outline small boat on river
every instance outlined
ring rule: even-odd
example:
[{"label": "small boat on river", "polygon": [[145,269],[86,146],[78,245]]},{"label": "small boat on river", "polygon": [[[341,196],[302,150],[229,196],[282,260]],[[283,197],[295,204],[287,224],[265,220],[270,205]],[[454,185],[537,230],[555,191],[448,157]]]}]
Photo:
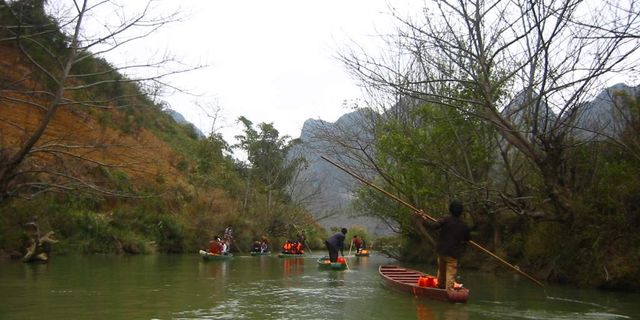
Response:
[{"label": "small boat on river", "polygon": [[305,257],[305,254],[303,253],[298,254],[288,253],[282,253],[282,252],[278,254],[278,257],[283,258],[294,258]]},{"label": "small boat on river", "polygon": [[355,253],[355,256],[358,257],[369,257],[370,255],[369,251],[365,249],[364,249],[360,251]]},{"label": "small boat on river", "polygon": [[216,254],[208,252],[204,250],[200,250],[199,253],[205,261],[206,260],[226,260],[230,259],[234,256],[230,253],[226,254]]},{"label": "small boat on river", "polygon": [[450,291],[436,287],[434,281],[422,281],[425,280],[435,280],[433,276],[428,275],[419,271],[400,267],[396,265],[381,265],[379,268],[379,273],[387,285],[398,290],[411,293],[415,296],[449,302],[458,302],[463,303],[467,301],[469,293],[467,288],[458,287]]},{"label": "small boat on river", "polygon": [[251,251],[250,254],[252,256],[258,256],[269,255],[272,253],[269,251],[264,252],[256,251]]},{"label": "small boat on river", "polygon": [[343,257],[339,257],[337,262],[333,263],[331,262],[329,257],[328,256],[324,256],[324,257],[318,259],[317,263],[320,268],[329,270],[344,270],[348,267],[347,266],[346,262]]}]

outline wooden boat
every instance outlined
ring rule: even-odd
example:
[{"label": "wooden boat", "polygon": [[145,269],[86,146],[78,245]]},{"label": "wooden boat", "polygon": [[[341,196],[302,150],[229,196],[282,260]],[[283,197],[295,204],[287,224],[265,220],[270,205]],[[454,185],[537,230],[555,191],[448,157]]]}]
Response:
[{"label": "wooden boat", "polygon": [[357,257],[368,257],[370,254],[368,250],[364,249],[359,252],[356,252],[355,255]]},{"label": "wooden boat", "polygon": [[469,293],[468,288],[459,288],[449,291],[435,287],[419,286],[417,281],[421,277],[427,277],[428,275],[419,271],[403,268],[396,265],[381,265],[379,268],[379,273],[387,285],[395,289],[411,293],[415,296],[423,297],[442,301],[463,303],[467,301]]},{"label": "wooden boat", "polygon": [[251,251],[250,254],[252,256],[256,256],[269,255],[272,253],[269,251],[263,252],[255,251]]},{"label": "wooden boat", "polygon": [[332,263],[329,258],[329,257],[325,256],[321,258],[319,258],[317,262],[319,267],[323,269],[338,270],[345,270],[347,267],[346,261],[345,263],[335,262],[337,263]]},{"label": "wooden boat", "polygon": [[202,256],[203,260],[225,260],[230,259],[234,256],[231,254],[214,254],[200,249],[199,254]]},{"label": "wooden boat", "polygon": [[304,253],[300,254],[284,253],[282,253],[282,252],[278,254],[278,257],[283,258],[294,258],[305,257],[305,255]]}]

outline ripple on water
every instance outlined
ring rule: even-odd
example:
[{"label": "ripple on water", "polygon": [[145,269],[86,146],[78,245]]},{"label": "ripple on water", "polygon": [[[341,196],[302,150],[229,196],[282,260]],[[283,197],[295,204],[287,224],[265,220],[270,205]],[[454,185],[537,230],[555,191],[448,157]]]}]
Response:
[{"label": "ripple on water", "polygon": [[336,310],[335,315],[331,315],[332,311],[327,306],[341,303],[349,297],[349,290],[345,290],[345,287],[318,286],[318,282],[326,279],[311,277],[306,277],[305,281],[299,282],[296,286],[282,287],[281,282],[268,280],[254,282],[249,286],[241,286],[235,287],[231,285],[228,290],[229,295],[217,302],[217,305],[211,308],[184,311],[175,315],[177,319],[255,319],[259,318],[270,319],[315,319],[321,314],[321,318],[329,318],[333,316],[340,316]]},{"label": "ripple on water", "polygon": [[489,319],[528,319],[571,320],[575,319],[590,320],[631,319],[627,316],[608,312],[589,310],[582,312],[549,309],[551,310],[531,309],[523,310],[507,303],[500,303],[496,302],[490,306],[485,303],[476,305],[469,305],[469,310]]}]

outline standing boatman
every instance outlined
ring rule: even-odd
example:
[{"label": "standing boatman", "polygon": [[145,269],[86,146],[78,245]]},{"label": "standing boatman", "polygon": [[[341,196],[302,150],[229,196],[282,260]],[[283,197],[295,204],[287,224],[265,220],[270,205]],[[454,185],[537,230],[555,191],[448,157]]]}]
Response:
[{"label": "standing boatman", "polygon": [[231,245],[231,244],[234,240],[233,233],[233,229],[231,224],[230,224],[226,226],[223,233],[223,242],[226,244],[227,248],[227,252],[230,251]]},{"label": "standing boatman", "polygon": [[435,222],[428,222],[427,226],[432,229],[440,229],[436,250],[438,255],[438,288],[452,290],[454,286],[457,269],[458,260],[464,252],[467,242],[471,240],[470,235],[470,230],[460,217],[463,211],[463,206],[461,201],[455,199],[450,202],[449,207],[450,215]]},{"label": "standing boatman", "polygon": [[354,235],[352,241],[354,248],[355,246],[356,252],[356,253],[360,253],[364,248],[364,241],[357,236],[359,235]]},{"label": "standing boatman", "polygon": [[331,263],[336,263],[338,256],[338,249],[343,257],[344,255],[344,243],[347,231],[347,228],[342,228],[340,232],[336,233],[325,241],[325,245],[329,252],[329,256]]}]

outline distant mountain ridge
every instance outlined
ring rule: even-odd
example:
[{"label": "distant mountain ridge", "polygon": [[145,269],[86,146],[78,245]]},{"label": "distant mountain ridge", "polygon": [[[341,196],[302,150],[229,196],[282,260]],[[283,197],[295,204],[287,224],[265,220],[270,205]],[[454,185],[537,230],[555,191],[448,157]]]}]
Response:
[{"label": "distant mountain ridge", "polygon": [[[366,112],[371,112],[365,109],[352,112],[343,115],[334,123],[322,120],[312,119],[305,120],[300,136],[302,143],[291,150],[289,154],[290,158],[301,156],[308,160],[308,167],[301,172],[295,184],[294,200],[299,200],[304,198],[312,198],[312,201],[302,202],[305,207],[317,219],[319,224],[326,228],[361,226],[376,235],[387,234],[391,232],[386,225],[374,218],[362,216],[359,212],[355,212],[350,204],[354,197],[353,193],[361,183],[355,179],[321,158],[322,154],[330,158],[341,154],[340,145],[331,139],[339,134],[360,135],[366,134],[363,125],[365,121]],[[351,166],[356,166],[355,161]],[[312,197],[307,196],[313,193]]]},{"label": "distant mountain ridge", "polygon": [[635,97],[637,101],[640,96],[640,85],[634,87],[619,83],[604,90],[583,108],[581,114],[578,116],[576,133],[577,137],[583,140],[593,139],[600,140],[610,137],[615,137],[620,135],[632,119],[632,113],[628,106],[623,100],[623,96]]},{"label": "distant mountain ridge", "polygon": [[171,116],[173,120],[177,122],[179,124],[191,126],[194,131],[198,137],[199,138],[204,138],[205,136],[203,132],[196,126],[192,123],[186,120],[186,118],[180,113],[174,110],[170,109],[167,109],[163,111],[165,112]]}]

